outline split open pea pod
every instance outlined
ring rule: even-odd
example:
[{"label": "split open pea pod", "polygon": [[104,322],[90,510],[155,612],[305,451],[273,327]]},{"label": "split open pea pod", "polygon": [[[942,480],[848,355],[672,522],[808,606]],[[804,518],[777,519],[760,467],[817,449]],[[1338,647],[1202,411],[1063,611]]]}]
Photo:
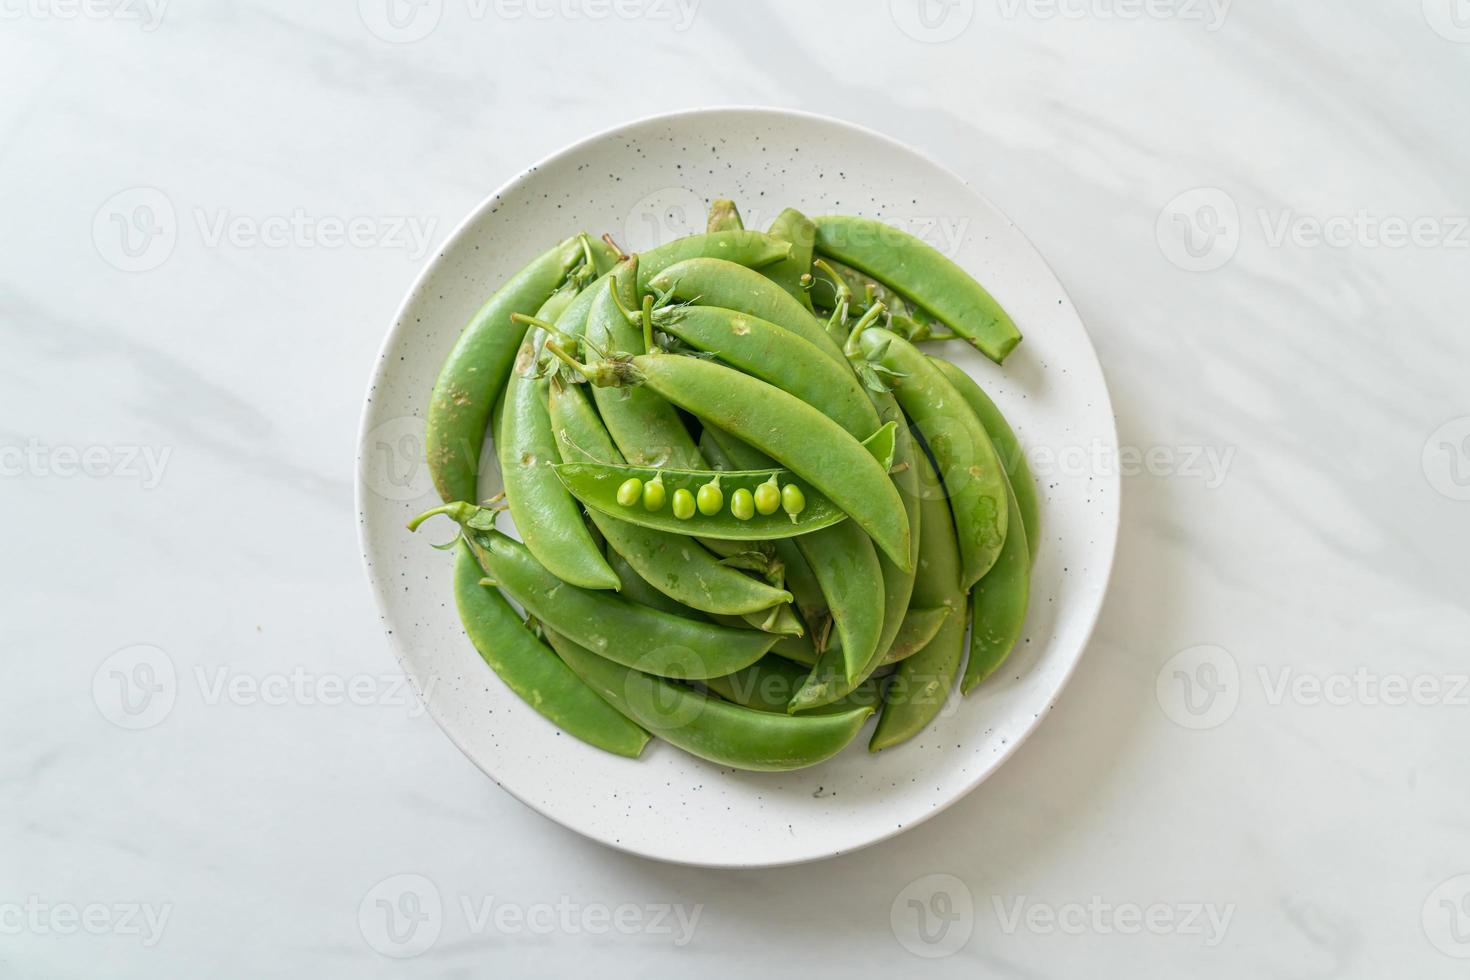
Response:
[{"label": "split open pea pod", "polygon": [[[646,528],[703,538],[752,541],[789,538],[828,528],[846,519],[846,514],[808,482],[785,468],[750,470],[717,470],[660,469],[624,464],[577,462],[554,465],[555,472],[572,495],[592,510]],[[679,499],[681,490],[696,497],[701,489],[719,480],[722,504],[713,514],[697,508],[693,513],[667,506],[651,511],[624,490],[636,480],[645,485],[659,478],[669,497]],[[753,501],[757,490],[770,486],[773,479],[783,493],[790,487],[804,499],[804,506],[794,514],[780,508],[768,513],[754,507],[749,513],[736,508],[737,493],[745,491],[739,498]],[[892,465],[896,435],[896,426],[890,422],[862,443],[884,467]]]}]

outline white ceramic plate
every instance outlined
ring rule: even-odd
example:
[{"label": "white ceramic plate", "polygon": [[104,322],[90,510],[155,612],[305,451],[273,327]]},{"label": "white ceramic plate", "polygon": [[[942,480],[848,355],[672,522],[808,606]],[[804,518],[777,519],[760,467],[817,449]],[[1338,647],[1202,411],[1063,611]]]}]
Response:
[{"label": "white ceramic plate", "polygon": [[[728,108],[686,112],[644,120],[589,138],[532,167],[493,194],[454,232],[412,288],[389,331],[372,379],[360,435],[357,500],[364,559],[390,643],[440,725],[468,757],[511,794],[563,825],[611,846],[647,857],[694,865],[752,867],[796,863],[848,852],[909,829],[963,796],[996,770],[1047,714],[1089,639],[1109,576],[1119,517],[1117,468],[1095,465],[1116,456],[1116,435],[1103,375],[1086,332],[1059,281],[1017,228],[959,177],[905,146],[853,125],[811,115],[766,109]],[[601,752],[559,732],[505,688],[475,653],[457,621],[450,590],[451,556],[429,546],[452,533],[445,521],[412,535],[403,528],[410,516],[436,503],[422,459],[423,416],[436,370],[469,316],[503,280],[549,244],[579,230],[611,232],[626,249],[637,250],[701,229],[712,197],[734,197],[749,227],[764,228],[785,205],[811,213],[855,213],[877,217],[922,235],[978,277],[1013,315],[1026,337],[1002,370],[967,348],[946,347],[998,402],[1032,456],[1042,493],[1043,532],[1025,638],[1003,671],[963,701],[953,697],[933,726],[908,744],[873,755],[865,749],[871,726],[844,753],[820,766],[786,775],[724,770],[655,740],[636,762]]]}]

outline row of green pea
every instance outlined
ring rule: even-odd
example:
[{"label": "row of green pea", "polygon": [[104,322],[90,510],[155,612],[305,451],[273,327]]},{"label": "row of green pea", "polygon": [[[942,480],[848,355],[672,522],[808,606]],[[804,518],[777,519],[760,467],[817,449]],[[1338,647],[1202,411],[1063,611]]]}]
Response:
[{"label": "row of green pea", "polygon": [[[741,487],[730,493],[730,513],[738,520],[749,520],[757,514],[768,516],[783,510],[793,520],[807,507],[803,490],[795,484],[780,485],[778,475],[774,474],[753,490]],[[693,492],[683,487],[675,489],[672,495],[672,513],[680,520],[692,519],[697,512],[705,516],[716,516],[724,510],[725,495],[720,483],[720,475],[716,476]],[[647,482],[635,477],[625,480],[618,488],[616,499],[620,506],[631,507],[640,502],[645,510],[657,513],[666,503],[667,495],[662,473]]]}]

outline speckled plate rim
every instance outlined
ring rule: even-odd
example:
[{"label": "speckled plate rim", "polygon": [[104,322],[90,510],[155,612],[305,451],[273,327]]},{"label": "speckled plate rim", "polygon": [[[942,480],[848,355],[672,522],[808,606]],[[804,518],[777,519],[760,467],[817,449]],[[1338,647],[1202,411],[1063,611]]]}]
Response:
[{"label": "speckled plate rim", "polygon": [[[1040,251],[998,207],[959,174],[918,149],[866,126],[823,114],[781,107],[733,104],[690,108],[629,119],[576,141],[526,167],[489,194],[454,227],[414,279],[393,314],[389,330],[380,344],[359,421],[354,479],[354,514],[363,514],[367,490],[360,465],[373,417],[371,393],[383,377],[389,354],[407,328],[405,318],[441,262],[497,204],[540,169],[577,154],[607,138],[643,126],[727,113],[756,114],[807,120],[844,129],[912,155],[956,181],[983,206],[1005,221],[1017,244],[1024,246],[1052,279],[1057,295],[1064,297],[1081,334],[1082,343],[1099,377],[1108,444],[1115,452],[1119,443],[1106,378],[1087,329],[1060,279]],[[631,855],[671,864],[714,869],[743,869],[787,867],[820,861],[873,846],[915,828],[965,798],[1003,766],[1040,725],[1048,712],[1040,712],[978,773],[943,802],[898,827],[885,827],[866,840],[845,846],[816,850],[802,857],[778,860],[691,861],[610,839],[573,824],[504,785],[470,749],[422,691],[406,661],[399,639],[388,635],[389,646],[435,722],[456,747],[497,786],[533,810],[588,839]],[[1108,538],[1103,554],[1103,567],[1096,572],[1100,587],[1089,596],[1089,608],[1072,611],[1083,623],[1071,661],[1058,673],[1046,702],[1053,705],[1071,679],[1094,634],[1112,574],[1121,519],[1119,475],[1114,471],[1108,478],[1110,516],[1105,527]],[[387,606],[388,583],[371,564],[368,524],[357,520],[359,552],[380,615]]]}]

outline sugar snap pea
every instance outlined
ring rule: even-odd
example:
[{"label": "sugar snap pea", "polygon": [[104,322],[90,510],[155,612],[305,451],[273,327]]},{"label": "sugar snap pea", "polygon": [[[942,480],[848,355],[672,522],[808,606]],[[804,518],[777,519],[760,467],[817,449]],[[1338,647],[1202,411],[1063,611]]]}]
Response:
[{"label": "sugar snap pea", "polygon": [[[537,364],[538,347],[543,338],[539,328],[527,331],[497,411],[496,449],[511,513],[520,534],[533,555],[556,576],[576,586],[593,589],[617,589],[618,580],[586,528],[578,504],[562,484],[552,466],[560,459],[546,404],[548,382]],[[557,319],[575,298],[575,287],[569,285],[541,307],[539,320]]]},{"label": "sugar snap pea", "polygon": [[778,387],[818,409],[858,439],[865,439],[880,426],[878,415],[854,373],[844,364],[834,361],[813,344],[768,321],[728,309],[698,305],[676,307],[659,324],[661,329],[696,349],[715,355],[723,362]]},{"label": "sugar snap pea", "polygon": [[[794,597],[794,604],[817,649],[825,649],[832,624],[830,610],[815,575],[795,544],[790,539],[778,539],[769,543],[783,566],[784,584]],[[747,464],[763,465],[773,462],[767,457],[710,427],[701,433],[699,448],[713,467],[724,471],[745,467],[736,463],[738,456]]]},{"label": "sugar snap pea", "polygon": [[[894,640],[873,677],[883,669],[910,657],[928,645],[937,634],[939,629],[951,612],[950,607],[924,608],[914,606],[905,612]],[[782,637],[772,648],[771,653],[810,669],[818,663],[818,651],[811,638],[807,637]]]},{"label": "sugar snap pea", "polygon": [[[686,536],[662,532],[613,518],[595,510],[588,514],[611,547],[628,560],[643,578],[676,600],[702,611],[735,615],[758,612],[791,601],[791,594],[754,579],[723,563]],[[552,422],[563,459],[613,463],[622,461],[583,388],[565,383],[559,376],[551,381],[549,405]]]},{"label": "sugar snap pea", "polygon": [[733,629],[670,615],[622,598],[610,592],[578,588],[559,579],[539,563],[525,546],[495,529],[491,512],[457,501],[434,509],[416,517],[411,529],[432,515],[444,514],[460,522],[488,574],[498,587],[547,627],[565,633],[604,656],[633,667],[669,677],[693,679],[730,673],[752,663],[769,650],[777,637],[752,630]]},{"label": "sugar snap pea", "polygon": [[962,692],[967,694],[1003,664],[1019,640],[1025,621],[1030,589],[1030,560],[1024,523],[1015,494],[1011,492],[1009,499],[1011,529],[1001,553],[994,566],[975,586],[971,595],[972,624],[969,653],[961,686]]},{"label": "sugar snap pea", "polygon": [[680,238],[642,253],[638,279],[640,294],[647,289],[650,280],[671,266],[693,259],[713,259],[725,261],[747,269],[759,269],[788,257],[791,252],[791,245],[760,232],[748,230],[726,230]]},{"label": "sugar snap pea", "polygon": [[659,611],[699,621],[710,621],[708,616],[677,601],[655,588],[638,574],[623,556],[609,546],[606,553],[609,563],[619,576],[622,586],[619,594],[624,598]]},{"label": "sugar snap pea", "polygon": [[858,734],[873,708],[861,706],[842,713],[801,718],[751,709],[722,701],[641,671],[632,670],[599,656],[553,631],[547,637],[561,658],[591,686],[631,720],[684,751],[720,765],[752,771],[788,771],[817,764],[837,754]]},{"label": "sugar snap pea", "polygon": [[908,658],[929,644],[952,611],[949,607],[925,608],[911,606],[904,616],[899,630],[882,661],[884,665],[896,663]]},{"label": "sugar snap pea", "polygon": [[623,756],[638,758],[649,738],[648,734],[613,708],[528,630],[507,602],[494,587],[481,584],[485,574],[467,542],[462,538],[457,544],[453,589],[460,618],[471,641],[483,659],[518,697],[564,731],[596,747]]},{"label": "sugar snap pea", "polygon": [[[703,681],[704,686],[727,701],[757,710],[784,713],[793,694],[805,680],[807,672],[797,665],[778,656],[769,655],[756,663],[732,674]],[[812,710],[809,714],[829,714],[842,712],[857,706],[878,706],[881,702],[880,684],[870,678],[845,698]]]},{"label": "sugar snap pea", "polygon": [[933,639],[919,652],[900,662],[885,688],[884,703],[879,722],[868,746],[873,753],[902,743],[917,734],[940,712],[954,683],[963,656],[967,616],[964,591],[958,586],[961,564],[954,520],[944,497],[935,491],[940,483],[926,454],[917,453],[920,486],[927,489],[921,500],[925,532],[921,540],[920,570],[915,582],[914,601],[928,608],[947,608],[951,613],[943,619]]},{"label": "sugar snap pea", "polygon": [[717,259],[694,259],[672,265],[648,280],[649,286],[668,299],[736,310],[776,324],[817,346],[838,362],[844,361],[842,351],[807,309],[787,292],[759,272]]},{"label": "sugar snap pea", "polygon": [[[883,661],[893,644],[907,612],[915,579],[923,529],[915,455],[918,451],[905,425],[899,431],[892,477],[902,496],[910,525],[910,566],[905,570],[884,556],[879,556],[883,595],[883,627],[869,656],[855,668],[850,664],[846,649],[825,651],[813,668],[807,680],[791,699],[790,711],[810,710],[843,698],[871,675]],[[874,403],[887,420],[903,420],[902,412],[893,397],[886,393],[872,393]]]},{"label": "sugar snap pea", "polygon": [[975,279],[937,250],[917,238],[881,222],[854,216],[833,215],[814,218],[817,252],[834,257],[878,279],[929,312],[991,359],[1001,363],[1022,338],[1011,317]]},{"label": "sugar snap pea", "polygon": [[[816,409],[776,387],[731,368],[699,358],[666,354],[651,354],[575,367],[590,380],[599,385],[645,384],[676,405],[766,453],[835,503],[901,567],[910,567],[908,521],[901,498],[883,466],[851,435]],[[565,356],[553,343],[551,349]]]},{"label": "sugar snap pea", "polygon": [[[636,387],[597,387],[592,393],[604,423],[624,457],[634,464],[659,467],[699,468],[703,462],[691,436],[673,407],[654,391]],[[636,354],[644,352],[642,332],[629,324],[622,311],[637,306],[636,276],[642,260],[635,256],[615,272],[610,282],[594,289],[596,296],[587,322],[586,337],[588,346],[595,351]]]},{"label": "sugar snap pea", "polygon": [[[882,560],[870,541],[847,525],[838,525],[793,541],[822,596],[821,618],[807,618],[807,624],[814,632],[812,644],[787,646],[805,652],[806,647],[821,652],[822,674],[828,680],[819,697],[806,706],[813,707],[842,697],[867,675],[858,675],[881,651],[886,609]],[[760,451],[713,429],[705,430],[724,450],[728,457],[745,465],[766,460]],[[829,635],[835,631],[839,643],[829,646]],[[835,693],[839,682],[845,686],[843,693]]]},{"label": "sugar snap pea", "polygon": [[1008,529],[1008,490],[1004,473],[987,433],[959,394],[918,349],[890,331],[872,327],[853,339],[867,360],[881,365],[898,381],[893,392],[931,450],[947,491],[959,536],[963,577],[959,585],[965,591],[987,573],[999,555]]},{"label": "sugar snap pea", "polygon": [[[663,533],[729,540],[756,541],[805,535],[847,520],[847,515],[818,491],[783,469],[718,473],[706,470],[659,469],[610,464],[562,463],[553,468],[568,491],[592,511]],[[794,520],[784,513],[754,514],[742,520],[732,510],[732,498],[738,490],[748,495],[772,477],[806,485],[807,508]],[[639,503],[628,507],[618,500],[619,489],[630,479],[650,480],[658,476],[669,493],[710,491],[702,498],[709,506],[684,519],[675,514],[672,506],[650,511]]]},{"label": "sugar snap pea", "polygon": [[772,236],[791,243],[793,252],[790,257],[767,267],[763,270],[764,274],[801,302],[809,312],[812,308],[812,300],[803,284],[803,277],[809,274],[811,270],[816,230],[810,219],[795,209],[787,208],[779,214],[768,230]]},{"label": "sugar snap pea", "polygon": [[491,412],[510,373],[525,331],[510,319],[513,313],[534,314],[554,293],[586,253],[585,236],[573,236],[540,255],[497,290],[472,317],[443,364],[430,397],[425,443],[426,459],[437,490],[444,501],[475,501],[479,460]]},{"label": "sugar snap pea", "polygon": [[943,376],[954,386],[984,427],[1005,470],[1025,531],[1030,559],[1034,562],[1039,545],[1040,517],[1036,485],[1027,463],[1025,454],[1008,422],[983,389],[967,374],[949,361],[930,356],[930,360]]}]

